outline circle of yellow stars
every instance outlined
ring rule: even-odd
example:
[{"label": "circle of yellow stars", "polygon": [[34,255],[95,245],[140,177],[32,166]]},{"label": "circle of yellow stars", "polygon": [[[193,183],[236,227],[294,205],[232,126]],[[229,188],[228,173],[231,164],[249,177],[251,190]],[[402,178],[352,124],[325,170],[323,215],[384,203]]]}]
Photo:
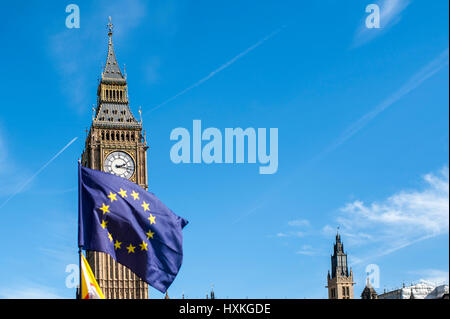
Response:
[{"label": "circle of yellow stars", "polygon": [[[123,242],[119,242],[116,238],[115,242],[112,235],[109,231],[108,233],[107,227],[108,221],[105,219],[108,213],[110,213],[110,206],[114,201],[118,201],[117,195],[120,195],[123,199],[128,197],[127,191],[121,188],[117,193],[110,192],[107,196],[109,199],[108,205],[102,202],[102,206],[98,208],[102,213],[102,220],[100,226],[107,231],[107,235],[110,242],[114,243],[114,249],[117,250],[122,249]],[[128,254],[132,254],[135,253],[135,249],[139,246],[141,251],[148,251],[148,243],[144,239],[141,243],[133,247],[133,243],[129,243],[129,245],[123,248],[127,249]],[[148,219],[151,225],[156,223],[156,217],[151,214],[149,204],[144,201],[143,200],[140,206],[144,209],[144,213],[148,211],[149,215]],[[134,201],[140,201],[139,193],[138,193],[133,190],[130,194]],[[150,230],[145,234],[147,238],[147,241],[154,238],[155,233]]]}]

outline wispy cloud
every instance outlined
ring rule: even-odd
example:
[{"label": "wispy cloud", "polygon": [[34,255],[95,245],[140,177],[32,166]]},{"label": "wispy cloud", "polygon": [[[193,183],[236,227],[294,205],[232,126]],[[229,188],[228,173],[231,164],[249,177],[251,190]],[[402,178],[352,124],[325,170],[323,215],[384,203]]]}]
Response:
[{"label": "wispy cloud", "polygon": [[76,229],[78,221],[76,216],[67,212],[58,210],[54,210],[46,214],[48,217],[42,224],[42,229],[46,229],[48,242],[41,246],[37,246],[37,248],[42,254],[44,256],[48,257],[49,265],[57,266],[70,264],[77,261],[77,255],[76,250],[73,249],[73,244],[76,239],[76,234],[71,230]]},{"label": "wispy cloud", "polygon": [[[3,139],[3,135],[1,131],[0,132],[0,163],[3,164],[4,160],[5,161],[7,153],[6,146]],[[3,166],[4,165],[0,166],[1,169]]]},{"label": "wispy cloud", "polygon": [[16,163],[12,158],[6,141],[9,139],[4,135],[1,126],[0,128],[0,180],[2,181],[0,184],[0,197],[4,197],[9,196],[26,180],[28,172],[26,168],[19,168]]},{"label": "wispy cloud", "polygon": [[233,58],[216,69],[203,78],[174,95],[145,113],[145,115],[156,110],[188,92],[193,89],[199,86],[230,66],[243,57],[261,45],[265,42],[273,37],[283,30],[284,26],[277,29],[272,32],[257,42],[234,57]]},{"label": "wispy cloud", "polygon": [[288,235],[284,233],[280,232],[276,234],[276,237],[287,237]]},{"label": "wispy cloud", "polygon": [[[86,11],[81,11],[81,21],[79,29],[64,29],[49,38],[48,50],[55,68],[61,77],[61,89],[68,98],[67,103],[80,112],[90,111],[90,108],[85,106],[93,103],[88,101],[91,96],[89,89],[96,83],[90,70],[98,70],[97,76],[101,71],[101,63],[106,60],[107,40],[107,28],[108,16],[112,16],[114,26],[114,40],[120,39],[140,25],[146,16],[147,8],[146,3],[141,0],[122,1],[118,0],[106,0],[93,3],[97,8],[90,13]],[[104,42],[98,41],[99,34],[103,34]]]},{"label": "wispy cloud", "polygon": [[296,219],[298,220],[293,220],[288,222],[288,225],[291,226],[310,226],[310,222],[308,220],[304,219]]},{"label": "wispy cloud", "polygon": [[265,205],[266,202],[264,201],[267,201],[267,197],[266,200],[261,201],[256,205],[250,209],[245,212],[232,222],[232,224],[235,224],[239,222],[243,219],[255,213],[256,212]]},{"label": "wispy cloud", "polygon": [[[289,225],[289,230],[282,232],[278,232],[275,237],[281,238],[294,237],[299,238],[303,237],[307,235],[307,231],[303,231],[305,228],[309,228],[310,227],[310,223],[308,220],[304,219],[295,219],[297,220],[292,220],[287,223],[288,227]],[[302,231],[298,231],[299,227]],[[296,228],[293,231],[292,228]]]},{"label": "wispy cloud", "polygon": [[448,48],[440,54],[416,73],[403,85],[391,95],[380,103],[371,111],[360,118],[344,131],[338,139],[317,157],[325,156],[324,155],[331,152],[343,144],[372,121],[374,118],[387,109],[406,95],[420,86],[424,82],[435,74],[449,64],[449,50]]},{"label": "wispy cloud", "polygon": [[53,288],[35,285],[27,285],[25,286],[20,286],[4,288],[0,288],[0,298],[5,299],[59,299],[63,298],[55,292]]},{"label": "wispy cloud", "polygon": [[106,30],[107,18],[111,15],[113,24],[118,28],[114,27],[114,38],[121,38],[125,36],[134,29],[141,25],[148,13],[147,2],[140,0],[129,0],[125,2],[118,0],[104,0],[99,3],[99,8],[93,16],[93,24],[97,21],[104,21],[105,31],[106,36]]},{"label": "wispy cloud", "polygon": [[317,249],[316,249],[309,245],[303,245],[300,250],[297,251],[296,254],[308,256],[324,256],[325,254],[325,253]]},{"label": "wispy cloud", "polygon": [[276,234],[276,237],[299,237],[297,238],[304,237],[306,234],[304,232],[296,231],[290,231],[286,232],[280,232]]},{"label": "wispy cloud", "polygon": [[[5,193],[9,195],[11,186],[16,184],[16,182],[12,182],[11,179],[14,178],[15,174],[11,173],[11,167],[9,167],[11,162],[7,160],[8,152],[7,146],[6,145],[4,141],[2,132],[0,130],[0,178],[2,182],[0,186],[0,196],[5,194]],[[3,181],[8,180],[7,184]]]},{"label": "wispy cloud", "polygon": [[[83,111],[89,103],[88,96],[89,81],[88,76],[87,67],[94,68],[94,64],[89,59],[99,61],[100,57],[100,47],[94,52],[89,48],[84,48],[84,44],[88,44],[91,33],[83,33],[84,27],[84,23],[79,30],[72,30],[66,29],[49,37],[48,51],[52,62],[61,80],[60,89],[67,98],[67,103],[79,112]],[[96,69],[100,75],[100,63],[98,62]],[[88,51],[92,51],[88,54],[81,54]],[[90,81],[95,84],[95,79]],[[98,58],[92,59],[93,56]]]},{"label": "wispy cloud", "polygon": [[380,28],[378,29],[374,28],[368,29],[365,23],[368,13],[363,19],[355,34],[352,45],[353,48],[360,46],[370,41],[379,36],[385,32],[400,21],[402,12],[407,8],[411,1],[409,0],[380,0],[375,3],[380,9]]},{"label": "wispy cloud", "polygon": [[383,200],[367,204],[359,200],[346,204],[340,211],[340,215],[337,220],[350,244],[370,247],[370,254],[360,260],[386,255],[405,247],[429,238],[448,233],[449,229],[449,171],[446,166],[437,174],[428,173],[423,177],[424,187],[420,190],[403,190]]},{"label": "wispy cloud", "polygon": [[447,270],[433,269],[424,269],[426,270],[422,270],[414,272],[412,273],[415,274],[420,275],[420,281],[423,281],[433,283],[434,285],[447,284],[449,283],[449,271]]},{"label": "wispy cloud", "polygon": [[337,228],[333,228],[333,227],[329,225],[325,225],[322,229],[321,231],[324,236],[329,237],[336,234]]},{"label": "wispy cloud", "polygon": [[32,191],[33,194],[46,195],[59,195],[74,192],[78,191],[78,187],[70,187],[72,188],[58,189],[37,189]]},{"label": "wispy cloud", "polygon": [[7,203],[19,193],[25,189],[40,173],[57,158],[71,145],[79,138],[75,137],[60,150],[49,160],[30,177],[22,184],[20,185],[18,189],[7,198],[0,206],[0,208],[4,207]]},{"label": "wispy cloud", "polygon": [[159,69],[161,65],[161,62],[159,57],[155,56],[150,56],[147,60],[144,67],[143,66],[144,72],[145,78],[144,78],[148,84],[153,84],[157,82],[160,76],[159,73]]}]

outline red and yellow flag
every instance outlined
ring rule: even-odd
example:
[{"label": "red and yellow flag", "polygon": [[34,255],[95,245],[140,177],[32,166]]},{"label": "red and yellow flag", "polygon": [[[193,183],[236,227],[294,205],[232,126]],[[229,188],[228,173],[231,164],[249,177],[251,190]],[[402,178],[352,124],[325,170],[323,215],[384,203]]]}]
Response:
[{"label": "red and yellow flag", "polygon": [[81,252],[81,299],[105,299],[103,294],[97,282],[87,261]]}]

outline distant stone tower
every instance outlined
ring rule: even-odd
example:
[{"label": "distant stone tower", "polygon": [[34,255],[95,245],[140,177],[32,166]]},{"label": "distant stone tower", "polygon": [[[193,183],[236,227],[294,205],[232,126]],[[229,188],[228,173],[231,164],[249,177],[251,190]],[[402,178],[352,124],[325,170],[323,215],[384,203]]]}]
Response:
[{"label": "distant stone tower", "polygon": [[327,277],[328,299],[354,299],[353,288],[354,283],[353,280],[353,274],[351,268],[348,270],[347,258],[347,254],[344,253],[343,243],[341,241],[339,231],[336,236],[336,242],[334,245],[334,252],[331,258],[331,275],[329,271]]}]

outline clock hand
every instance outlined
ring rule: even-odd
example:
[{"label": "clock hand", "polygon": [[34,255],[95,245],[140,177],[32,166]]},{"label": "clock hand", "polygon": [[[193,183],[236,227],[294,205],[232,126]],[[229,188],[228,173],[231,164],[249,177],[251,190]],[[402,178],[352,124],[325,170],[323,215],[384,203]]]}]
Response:
[{"label": "clock hand", "polygon": [[130,171],[134,171],[134,169],[129,167],[120,166],[116,166],[114,167],[119,168]]}]

